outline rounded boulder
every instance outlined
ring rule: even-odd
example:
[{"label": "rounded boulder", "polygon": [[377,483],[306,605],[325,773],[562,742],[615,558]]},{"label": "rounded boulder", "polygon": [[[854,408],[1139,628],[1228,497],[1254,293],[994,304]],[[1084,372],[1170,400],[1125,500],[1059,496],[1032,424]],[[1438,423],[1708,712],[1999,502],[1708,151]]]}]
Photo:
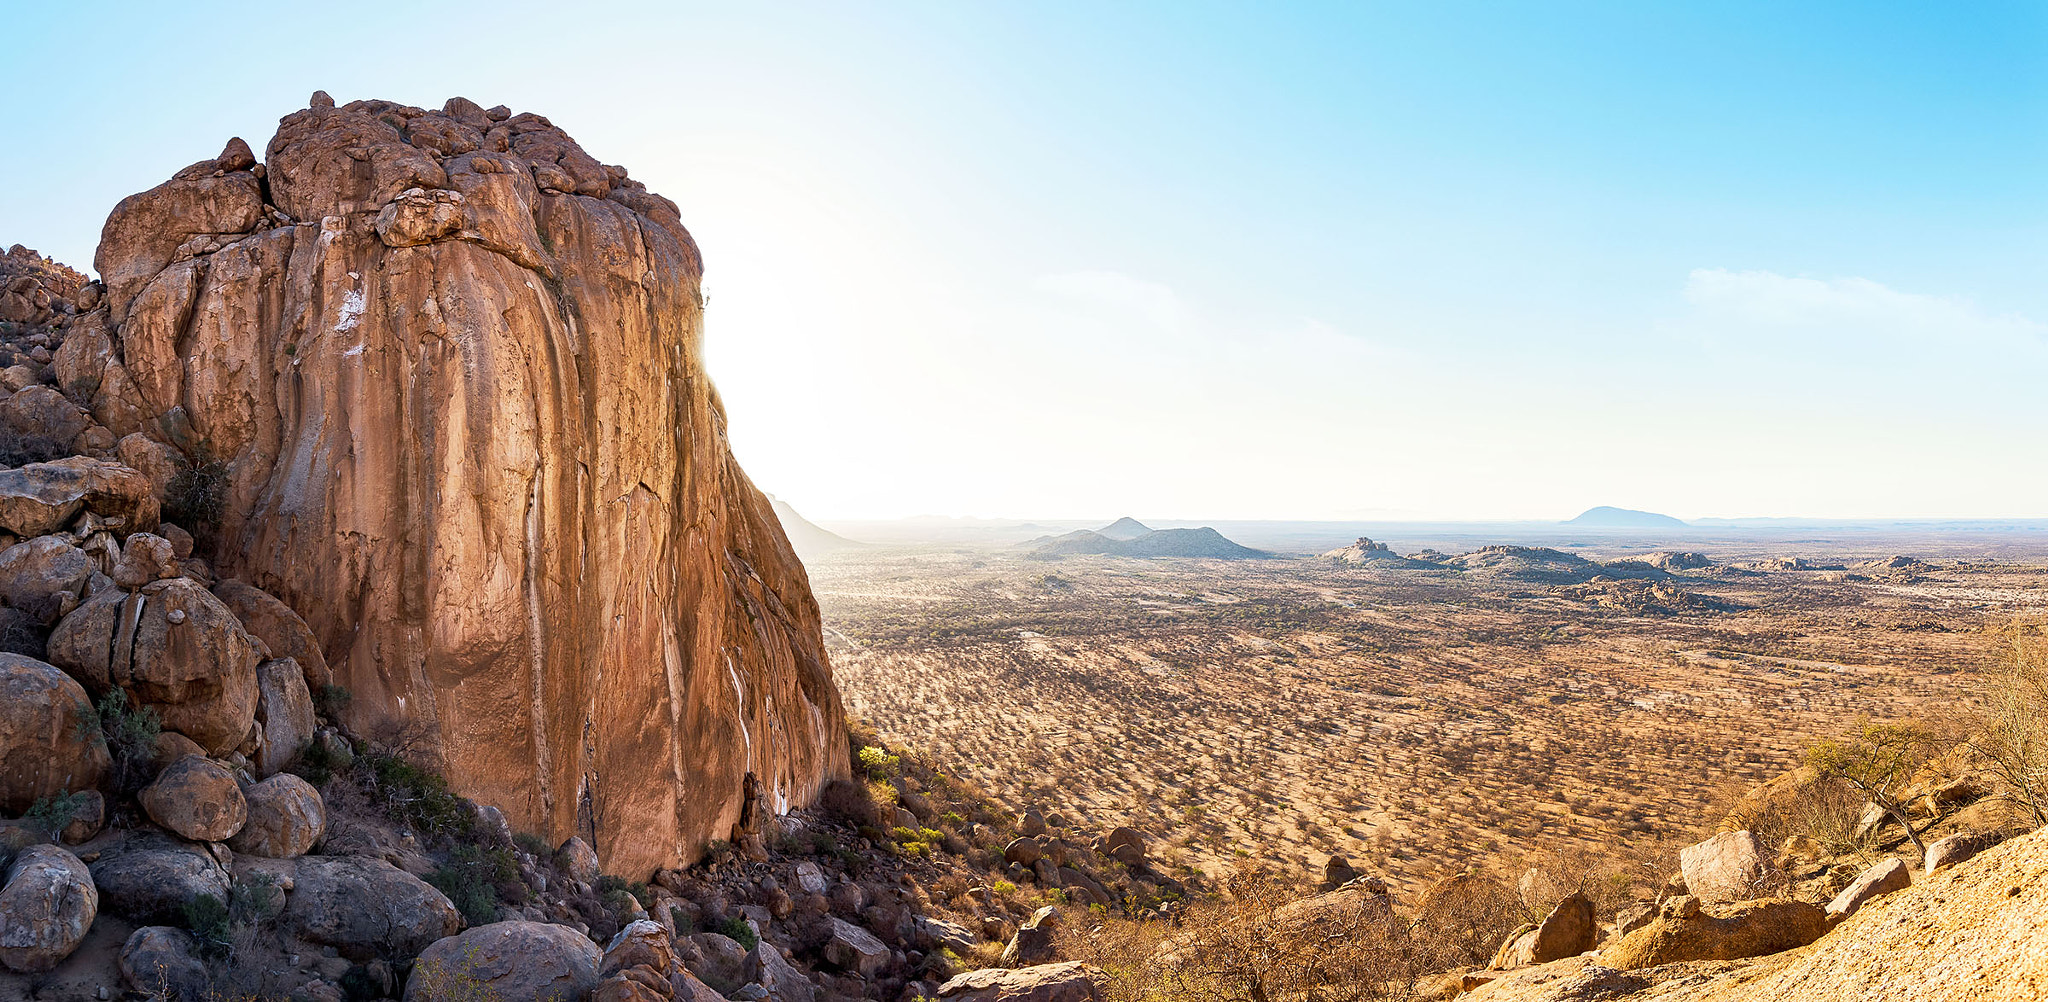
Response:
[{"label": "rounded boulder", "polygon": [[227,842],[234,852],[263,857],[284,859],[298,857],[310,851],[324,833],[326,821],[324,804],[317,790],[303,778],[287,773],[279,773],[242,791],[247,804],[246,823]]},{"label": "rounded boulder", "polygon": [[146,993],[162,993],[177,999],[200,999],[211,989],[211,979],[203,962],[198,958],[192,938],[183,930],[167,926],[145,926],[135,930],[124,943],[119,959],[119,967],[124,984],[134,991]]},{"label": "rounded boulder", "polygon": [[1025,836],[1012,841],[1004,850],[1004,858],[1006,862],[1016,863],[1022,866],[1032,866],[1043,856],[1042,845],[1035,837]]},{"label": "rounded boulder", "polygon": [[112,587],[91,596],[57,625],[48,642],[49,658],[96,694],[117,687],[160,714],[163,727],[190,737],[210,754],[226,755],[246,740],[258,706],[257,647],[231,611],[196,581],[183,577],[156,581],[131,594]]},{"label": "rounded boulder", "polygon": [[31,845],[20,852],[9,869],[4,887],[0,887],[0,966],[23,974],[49,971],[71,954],[83,940],[98,913],[98,894],[87,866],[68,851],[53,845]]},{"label": "rounded boulder", "polygon": [[138,922],[168,923],[184,921],[185,908],[202,896],[212,895],[224,902],[229,899],[230,877],[206,848],[153,832],[131,833],[91,864],[91,874],[107,911]]},{"label": "rounded boulder", "polygon": [[380,958],[393,963],[410,960],[434,942],[454,935],[461,926],[461,916],[446,896],[417,877],[382,860],[369,858],[305,856],[293,861],[294,888],[287,900],[281,924],[289,933],[317,944],[335,947],[341,955],[358,961]]},{"label": "rounded boulder", "polygon": [[0,552],[0,603],[27,614],[45,626],[53,624],[75,608],[81,599],[94,566],[85,552],[63,537],[42,536],[19,543]]},{"label": "rounded boulder", "polygon": [[593,941],[563,925],[509,920],[482,926],[437,941],[421,952],[406,986],[404,1002],[449,1002],[474,996],[459,994],[456,988],[467,980],[480,984],[496,997],[511,999],[580,998],[598,983],[601,954]]},{"label": "rounded boulder", "polygon": [[153,821],[178,835],[195,841],[222,842],[234,836],[244,827],[249,815],[249,805],[234,776],[225,766],[203,756],[189,755],[174,762],[140,792],[139,799],[145,811]]},{"label": "rounded boulder", "polygon": [[97,715],[80,684],[53,665],[17,654],[0,653],[0,763],[0,812],[18,816],[31,808],[38,799],[98,786],[112,763],[100,730]]}]

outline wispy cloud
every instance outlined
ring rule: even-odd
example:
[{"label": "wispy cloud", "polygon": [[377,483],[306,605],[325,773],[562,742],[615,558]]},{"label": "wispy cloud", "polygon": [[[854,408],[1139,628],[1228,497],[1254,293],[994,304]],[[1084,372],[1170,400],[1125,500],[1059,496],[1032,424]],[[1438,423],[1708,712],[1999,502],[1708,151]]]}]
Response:
[{"label": "wispy cloud", "polygon": [[1861,277],[1821,279],[1781,275],[1773,272],[1698,268],[1689,274],[1682,295],[1703,324],[1694,329],[1714,340],[1765,338],[1787,348],[1918,347],[1970,347],[1999,350],[2038,350],[2048,343],[2048,326],[2021,316],[1988,314],[1965,299],[1907,292]]}]

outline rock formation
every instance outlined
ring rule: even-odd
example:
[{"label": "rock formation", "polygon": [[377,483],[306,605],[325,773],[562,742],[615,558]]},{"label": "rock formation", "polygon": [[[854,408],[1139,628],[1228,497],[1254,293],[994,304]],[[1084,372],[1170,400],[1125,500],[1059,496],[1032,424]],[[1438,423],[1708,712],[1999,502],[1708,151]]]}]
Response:
[{"label": "rock formation", "polygon": [[[843,719],[807,580],[768,504],[730,456],[721,404],[701,365],[701,260],[672,203],[590,156],[544,118],[452,99],[439,111],[364,100],[339,107],[319,93],[310,108],[285,116],[261,163],[241,140],[114,208],[95,259],[106,307],[77,315],[52,366],[67,397],[121,442],[120,457],[161,482],[183,466],[171,497],[220,576],[262,589],[302,617],[321,653],[264,647],[351,691],[343,720],[357,734],[409,749],[445,774],[456,791],[501,809],[514,829],[559,841],[581,833],[611,871],[636,877],[697,857],[707,842],[813,797],[828,780],[847,775]],[[234,689],[202,745],[231,748],[254,693],[252,656],[235,646]]]}]

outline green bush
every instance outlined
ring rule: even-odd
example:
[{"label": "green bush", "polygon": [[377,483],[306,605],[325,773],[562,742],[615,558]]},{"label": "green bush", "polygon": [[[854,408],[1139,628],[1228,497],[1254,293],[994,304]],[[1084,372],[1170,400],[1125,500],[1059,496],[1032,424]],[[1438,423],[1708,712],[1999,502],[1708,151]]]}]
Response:
[{"label": "green bush", "polygon": [[472,844],[459,844],[450,852],[448,861],[427,875],[427,882],[446,895],[471,927],[496,921],[507,889],[514,885],[523,887],[516,862],[510,850],[482,848]]},{"label": "green bush", "polygon": [[885,749],[870,745],[861,748],[858,757],[861,767],[873,779],[885,779],[893,775],[900,763],[900,756],[890,755]]},{"label": "green bush", "polygon": [[[640,904],[643,909],[652,907],[655,899],[652,890],[645,882],[637,881],[629,882],[615,875],[602,874],[597,883],[597,890],[609,899],[614,895],[629,896]],[[623,897],[619,901],[623,905]]]},{"label": "green bush", "polygon": [[730,916],[718,925],[717,932],[737,942],[745,949],[751,950],[759,943],[759,937],[741,916]]},{"label": "green bush", "polygon": [[367,766],[373,793],[379,798],[390,815],[429,837],[454,842],[475,841],[475,814],[466,802],[449,791],[444,778],[393,755],[371,754],[361,757],[360,764]]},{"label": "green bush", "polygon": [[128,697],[123,690],[111,689],[97,704],[98,727],[112,760],[112,783],[120,795],[132,795],[153,778],[155,743],[162,730],[160,717],[153,708],[138,705],[130,709]]},{"label": "green bush", "polygon": [[182,905],[182,915],[186,928],[192,935],[201,953],[217,958],[224,956],[232,944],[232,932],[228,906],[217,895],[203,894]]},{"label": "green bush", "polygon": [[268,921],[276,915],[283,903],[283,892],[267,873],[253,872],[231,885],[228,899],[225,903],[217,895],[204,894],[185,904],[182,910],[187,929],[191,932],[203,954],[216,959],[225,958],[232,950],[236,932]]},{"label": "green bush", "polygon": [[314,706],[320,717],[330,722],[338,720],[346,710],[352,700],[352,693],[346,687],[334,684],[329,684],[321,687],[319,691],[313,694]]},{"label": "green bush", "polygon": [[69,442],[42,433],[25,433],[11,429],[0,429],[0,465],[15,467],[33,463],[49,462],[71,456],[73,452]]},{"label": "green bush", "polygon": [[23,819],[31,829],[41,833],[45,839],[55,842],[65,827],[69,825],[86,798],[82,792],[72,792],[38,798]]},{"label": "green bush", "polygon": [[353,755],[338,756],[331,752],[326,741],[315,738],[286,769],[306,780],[315,787],[323,787],[336,773],[345,771],[352,761]]}]

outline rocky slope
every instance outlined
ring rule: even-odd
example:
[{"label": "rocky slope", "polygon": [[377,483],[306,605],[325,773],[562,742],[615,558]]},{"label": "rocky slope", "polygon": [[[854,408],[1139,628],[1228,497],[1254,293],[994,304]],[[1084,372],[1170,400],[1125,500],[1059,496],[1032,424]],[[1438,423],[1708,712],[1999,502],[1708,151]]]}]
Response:
[{"label": "rocky slope", "polygon": [[195,530],[221,576],[244,580],[302,615],[335,681],[352,693],[341,720],[355,734],[401,746],[446,775],[456,791],[502,809],[513,828],[555,841],[581,834],[613,872],[641,874],[695,858],[705,844],[814,797],[826,781],[846,774],[842,716],[806,577],[768,505],[730,456],[721,406],[701,364],[701,259],[673,204],[588,154],[546,119],[453,99],[438,111],[367,100],[339,106],[320,94],[283,120],[261,164],[241,140],[114,208],[96,257],[106,302],[77,318],[54,362],[57,385],[130,453],[190,466],[182,506],[208,516]]}]

